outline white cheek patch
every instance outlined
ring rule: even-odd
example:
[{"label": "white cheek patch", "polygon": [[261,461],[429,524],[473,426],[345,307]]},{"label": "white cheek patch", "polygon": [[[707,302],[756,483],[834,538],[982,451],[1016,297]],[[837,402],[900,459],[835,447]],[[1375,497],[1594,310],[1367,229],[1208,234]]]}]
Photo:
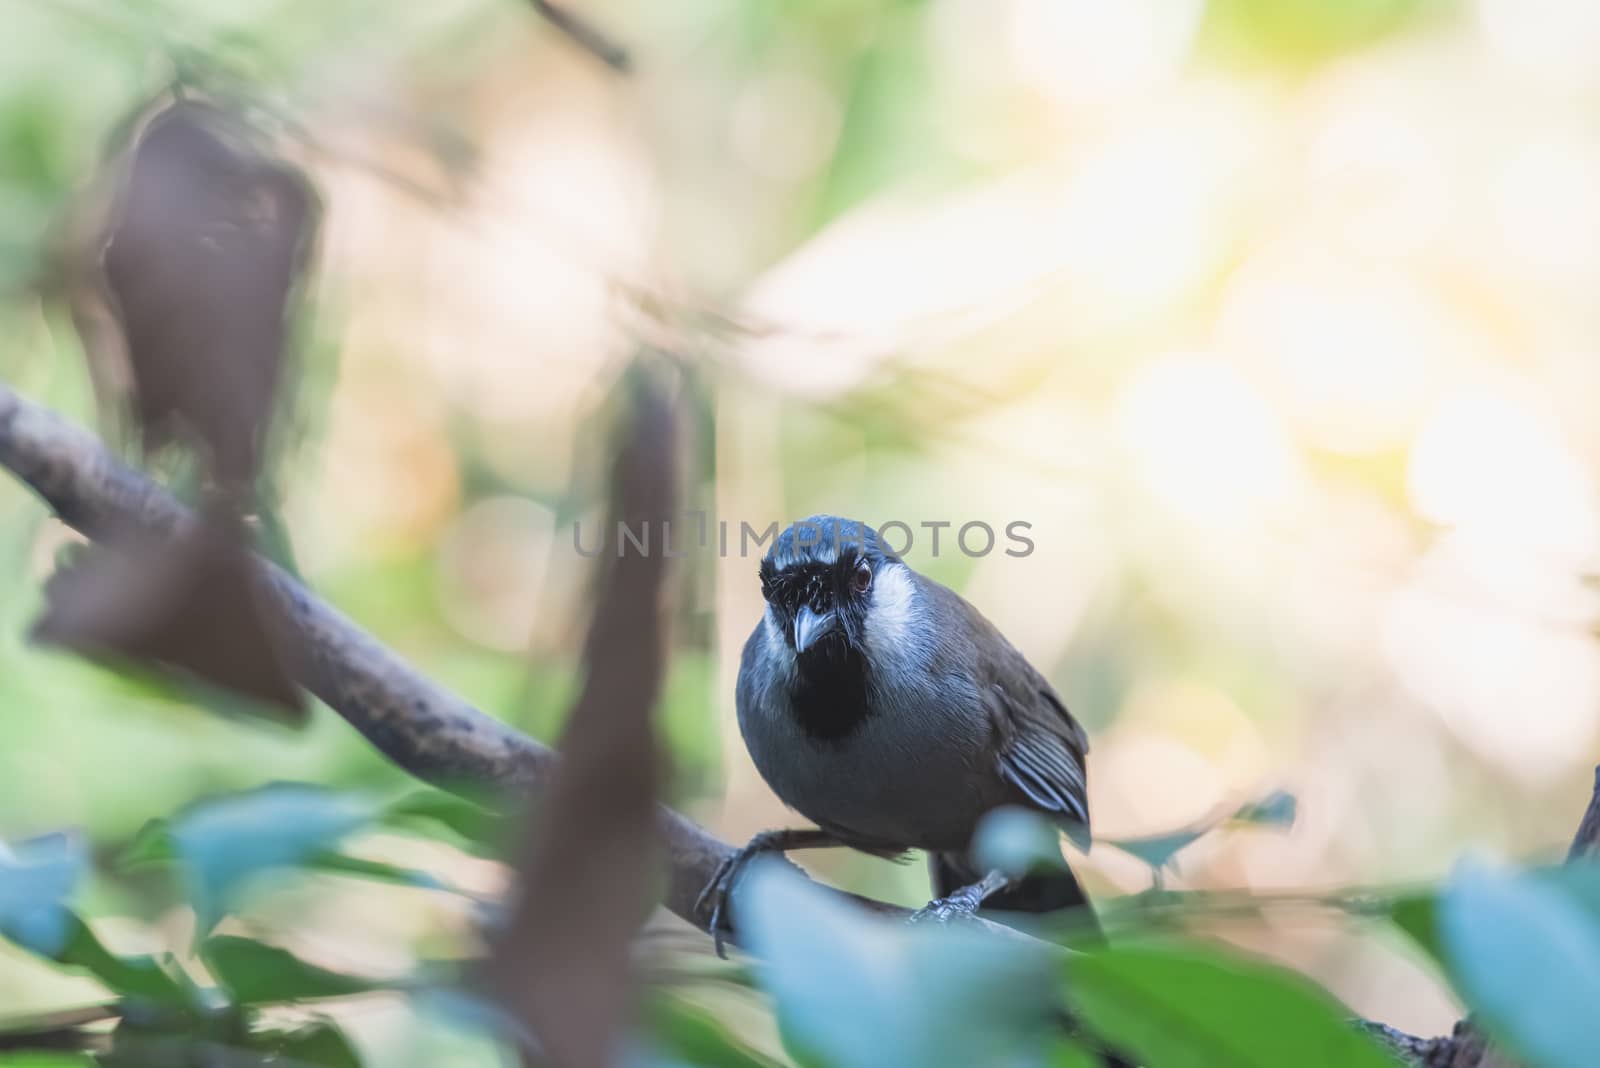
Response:
[{"label": "white cheek patch", "polygon": [[763,634],[769,653],[782,668],[786,672],[792,669],[794,662],[794,653],[786,641],[781,624],[776,619],[772,609],[769,605],[765,611],[763,619]]},{"label": "white cheek patch", "polygon": [[912,618],[916,594],[909,570],[903,564],[893,563],[881,569],[875,576],[866,630],[866,645],[875,656],[890,658],[907,655],[907,643],[912,631]]}]

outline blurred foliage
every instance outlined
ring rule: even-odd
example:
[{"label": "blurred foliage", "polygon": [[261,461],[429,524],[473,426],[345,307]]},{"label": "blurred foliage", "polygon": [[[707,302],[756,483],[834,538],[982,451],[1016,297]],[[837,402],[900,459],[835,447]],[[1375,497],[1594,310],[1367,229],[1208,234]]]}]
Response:
[{"label": "blurred foliage", "polygon": [[[762,985],[772,996],[788,1054],[804,1066],[1094,1063],[1089,1051],[1104,1042],[1152,1068],[1277,1067],[1286,1063],[1341,1068],[1392,1063],[1324,992],[1294,973],[1207,943],[1123,937],[1070,950],[991,936],[966,927],[911,927],[870,916],[824,895],[779,864],[759,865],[739,890]],[[339,1026],[339,1005],[387,991],[438,1004],[447,994],[458,1018],[492,1023],[502,1017],[461,989],[471,957],[420,963],[400,975],[329,968],[279,945],[236,934],[215,934],[149,956],[110,952],[75,910],[87,872],[60,839],[21,846],[0,868],[0,923],[7,936],[54,966],[90,974],[110,998],[103,1017],[118,1020],[98,1064],[175,1063],[206,1048],[254,1051],[262,1061],[344,1067],[371,1062]],[[1589,863],[1517,874],[1466,865],[1439,893],[1441,952],[1459,992],[1489,1026],[1534,1064],[1571,1068],[1587,1063],[1585,1020],[1600,936],[1600,876]],[[184,871],[185,903],[202,915],[253,909],[234,889],[243,873],[279,872],[278,892],[315,872],[309,849],[350,833],[358,820],[395,823],[455,844],[486,830],[469,805],[434,791],[414,791],[384,804],[322,788],[285,784],[265,791],[215,799],[143,838],[121,864],[172,863]],[[719,980],[743,986],[736,970],[658,979],[637,1039],[650,1064],[720,1067],[776,1064],[697,1006]],[[92,1045],[98,1017],[48,1030],[14,1019],[0,1030],[0,1050],[78,1040]],[[263,1009],[294,1004],[318,1006],[310,1021],[287,1029]],[[1421,898],[1389,897],[1397,924]],[[31,1054],[0,1057],[0,1064],[30,1063]],[[93,872],[96,879],[119,879],[114,866]]]},{"label": "blurred foliage", "polygon": [[[1562,598],[1570,548],[1592,480],[1592,167],[1591,39],[1562,5],[1432,0],[1214,0],[1174,5],[927,0],[583,5],[642,61],[635,82],[613,82],[516,0],[394,5],[368,0],[0,0],[0,377],[81,420],[95,407],[69,302],[72,243],[106,148],[157,95],[174,87],[232,104],[323,184],[331,204],[326,273],[299,330],[301,383],[278,428],[286,449],[267,541],[325,596],[448,688],[537,737],[554,738],[575,690],[586,577],[565,547],[571,522],[595,514],[596,412],[636,334],[689,324],[706,499],[750,512],[874,511],[870,519],[1029,510],[1050,560],[1019,579],[957,552],[924,563],[1030,642],[1096,738],[1095,774],[1138,825],[1094,852],[1115,941],[1068,955],[875,922],[778,878],[751,883],[762,962],[747,971],[667,948],[643,997],[636,1060],[647,1065],[1090,1064],[1105,1041],[1155,1067],[1382,1063],[1334,994],[1369,1013],[1399,982],[1356,982],[1375,960],[1278,921],[1256,942],[1273,961],[1209,940],[1216,919],[1313,908],[1403,947],[1402,978],[1442,985],[1412,1016],[1442,1020],[1458,999],[1533,1066],[1587,1066],[1587,1005],[1600,995],[1600,910],[1591,869],[1463,867],[1437,884],[1273,896],[1277,884],[1434,876],[1464,840],[1535,854],[1558,839],[1594,721],[1585,616]],[[325,708],[302,736],[195,714],[228,709],[218,694],[90,666],[22,643],[64,534],[9,482],[0,489],[0,731],[0,883],[0,1068],[83,1066],[89,1057],[42,1048],[81,1042],[100,1064],[240,1064],[503,1064],[515,1031],[472,993],[474,970],[502,920],[508,821],[437,791],[418,791]],[[726,763],[727,659],[746,632],[751,561],[685,561],[660,726],[674,766],[667,799],[744,823],[777,816]],[[922,896],[916,869],[822,859],[823,872],[887,896]],[[1297,781],[1304,834],[1266,860],[1255,832],[1295,816],[1291,794],[1238,808],[1280,770]],[[1050,861],[1054,835],[1017,824],[996,832],[995,856],[1019,866]],[[1169,891],[1179,859],[1185,876],[1264,892]],[[1308,281],[1274,259],[1281,244],[1317,252]],[[1440,378],[1511,374],[1447,393]],[[1263,507],[1287,483],[1299,511]]]}]

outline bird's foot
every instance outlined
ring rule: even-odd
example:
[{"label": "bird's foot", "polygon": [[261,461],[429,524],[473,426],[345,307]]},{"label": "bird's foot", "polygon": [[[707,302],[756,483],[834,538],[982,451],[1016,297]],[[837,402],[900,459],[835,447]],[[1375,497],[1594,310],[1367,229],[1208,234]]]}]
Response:
[{"label": "bird's foot", "polygon": [[734,932],[727,922],[728,907],[734,887],[748,863],[759,855],[783,851],[788,838],[787,831],[767,831],[756,835],[742,848],[722,860],[695,902],[695,911],[698,916],[709,908],[708,928],[713,938],[716,955],[725,960],[725,936]]},{"label": "bird's foot", "polygon": [[955,919],[966,919],[975,915],[982,903],[984,897],[978,885],[963,888],[944,898],[935,899],[906,919],[909,924],[931,923],[946,924]]}]

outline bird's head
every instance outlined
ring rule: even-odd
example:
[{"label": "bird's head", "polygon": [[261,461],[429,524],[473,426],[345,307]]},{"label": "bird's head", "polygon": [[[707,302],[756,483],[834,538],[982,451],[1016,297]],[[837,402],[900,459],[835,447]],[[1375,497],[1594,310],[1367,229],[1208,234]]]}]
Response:
[{"label": "bird's head", "polygon": [[817,515],[796,522],[782,531],[761,563],[759,572],[770,621],[801,661],[832,661],[863,650],[874,585],[882,571],[900,565],[899,558],[885,548],[872,528],[864,523],[826,515]]}]

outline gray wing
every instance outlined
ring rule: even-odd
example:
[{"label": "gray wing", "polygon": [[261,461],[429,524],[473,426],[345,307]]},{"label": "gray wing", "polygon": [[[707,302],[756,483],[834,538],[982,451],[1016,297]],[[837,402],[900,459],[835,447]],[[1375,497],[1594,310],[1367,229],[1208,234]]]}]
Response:
[{"label": "gray wing", "polygon": [[973,681],[988,724],[992,759],[1000,778],[1021,802],[1078,827],[1087,835],[1089,827],[1085,758],[1089,747],[1087,736],[1040,673],[984,616],[957,594],[938,583],[919,576],[919,593],[931,615],[937,645],[932,669],[936,674],[957,675]]},{"label": "gray wing", "polygon": [[1001,774],[1041,810],[1073,820],[1087,831],[1091,823],[1088,808],[1085,758],[1088,746],[1085,734],[1048,686],[1014,698],[1010,692],[1003,692],[997,726],[1000,739],[997,756]]}]

